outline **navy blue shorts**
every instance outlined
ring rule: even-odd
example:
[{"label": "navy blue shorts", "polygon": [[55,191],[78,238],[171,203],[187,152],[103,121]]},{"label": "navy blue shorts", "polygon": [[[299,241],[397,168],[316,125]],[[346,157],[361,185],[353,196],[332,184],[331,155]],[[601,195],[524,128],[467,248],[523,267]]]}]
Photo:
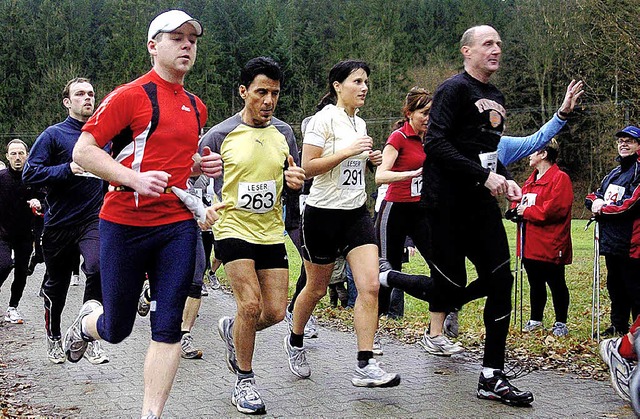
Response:
[{"label": "navy blue shorts", "polygon": [[150,319],[151,325],[151,337],[153,341],[167,343],[179,343],[183,309],[190,286],[194,278],[195,260],[195,252],[199,231],[194,219],[160,226],[148,227],[128,226],[100,220],[100,259],[104,312],[98,319],[97,328],[99,335],[108,342],[119,343],[131,333],[137,313],[137,304],[146,272],[150,280],[151,303]]}]

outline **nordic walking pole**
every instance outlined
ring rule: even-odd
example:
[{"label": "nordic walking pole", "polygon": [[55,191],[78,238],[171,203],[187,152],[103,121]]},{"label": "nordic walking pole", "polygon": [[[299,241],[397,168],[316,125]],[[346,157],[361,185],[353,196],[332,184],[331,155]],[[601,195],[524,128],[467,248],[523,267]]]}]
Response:
[{"label": "nordic walking pole", "polygon": [[591,319],[591,333],[592,339],[600,340],[600,263],[599,240],[599,225],[595,218],[591,218],[585,227],[585,231],[587,230],[591,223],[595,222],[594,229],[594,248],[593,271],[592,294]]},{"label": "nordic walking pole", "polygon": [[600,319],[601,315],[600,308],[600,261],[599,240],[600,238],[599,223],[596,221],[594,228],[594,278],[596,318],[596,322],[592,322],[596,329],[597,341],[600,341]]},{"label": "nordic walking pole", "polygon": [[520,299],[520,308],[519,312],[520,316],[520,331],[521,333],[523,328],[522,311],[522,298],[523,294],[522,287],[522,266],[523,238],[522,236],[523,230],[522,226],[523,222],[518,220],[517,225],[517,238],[518,242],[516,251],[515,272],[514,306],[514,325],[517,325],[518,321],[518,302]]},{"label": "nordic walking pole", "polygon": [[524,244],[524,221],[520,221],[518,225],[520,230],[520,251],[519,266],[518,268],[520,272],[520,285],[519,283],[520,289],[520,332],[524,331],[523,330],[523,266]]}]

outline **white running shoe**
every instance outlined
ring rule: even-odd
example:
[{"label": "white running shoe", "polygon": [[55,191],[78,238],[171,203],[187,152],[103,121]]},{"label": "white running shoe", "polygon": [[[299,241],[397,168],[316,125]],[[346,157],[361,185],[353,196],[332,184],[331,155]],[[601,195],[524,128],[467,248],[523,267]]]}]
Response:
[{"label": "white running shoe", "polygon": [[82,319],[87,315],[91,313],[97,308],[102,307],[101,303],[95,300],[88,300],[83,305],[80,310],[78,315],[65,334],[63,344],[64,350],[68,360],[71,362],[78,362],[83,356],[91,339],[86,340],[86,336],[83,336],[82,329]]},{"label": "white running shoe", "polygon": [[148,279],[144,281],[142,291],[139,297],[138,305],[137,310],[138,314],[143,317],[147,316],[150,310],[150,287]]},{"label": "white running shoe", "polygon": [[9,307],[6,312],[6,314],[4,318],[5,321],[14,324],[23,324],[24,320],[22,316],[16,307]]},{"label": "white running shoe", "polygon": [[310,367],[306,358],[306,350],[304,347],[300,348],[292,346],[290,343],[290,334],[285,335],[283,345],[288,357],[288,362],[290,370],[293,374],[301,378],[308,378],[311,374]]},{"label": "white running shoe", "polygon": [[376,332],[374,336],[373,347],[373,354],[379,356],[383,355],[383,347],[381,342],[381,338],[378,332]]},{"label": "white running shoe", "polygon": [[236,381],[235,387],[232,396],[232,404],[236,407],[239,412],[247,414],[254,414],[258,415],[266,413],[266,409],[263,401],[255,386],[255,378],[251,377]]},{"label": "white running shoe", "polygon": [[52,362],[56,364],[60,364],[66,362],[66,357],[62,347],[61,339],[52,339],[47,336],[47,353],[48,359]]},{"label": "white running shoe", "polygon": [[79,286],[80,282],[80,280],[79,275],[73,274],[71,277],[70,285],[73,286]]},{"label": "white running shoe", "polygon": [[622,338],[608,338],[610,339],[605,339],[600,342],[600,355],[602,359],[607,365],[610,371],[610,378],[612,386],[619,396],[626,401],[630,401],[629,389],[631,374],[633,368],[631,364],[619,354],[619,349]]},{"label": "white running shoe", "polygon": [[544,327],[542,321],[530,320],[524,325],[523,330],[525,332],[531,332],[545,328]]},{"label": "white running shoe", "polygon": [[102,346],[100,341],[94,341],[88,343],[87,348],[83,356],[91,363],[95,365],[107,363],[109,362],[109,357],[104,350]]},{"label": "white running shoe", "polygon": [[372,357],[364,368],[357,367],[351,381],[354,386],[363,387],[392,387],[396,386],[400,383],[401,379],[399,374],[389,373],[385,372],[381,367],[381,364]]},{"label": "white running shoe", "polygon": [[424,349],[428,353],[439,356],[449,356],[463,352],[464,348],[458,344],[451,342],[445,335],[440,335],[433,337],[430,336],[425,332],[422,339],[418,342]]}]

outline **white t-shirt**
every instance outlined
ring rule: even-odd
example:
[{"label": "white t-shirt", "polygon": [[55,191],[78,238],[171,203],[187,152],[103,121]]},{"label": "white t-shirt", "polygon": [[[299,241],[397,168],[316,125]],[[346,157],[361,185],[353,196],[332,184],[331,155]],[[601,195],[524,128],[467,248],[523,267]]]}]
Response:
[{"label": "white t-shirt", "polygon": [[[365,186],[366,163],[368,158],[368,151],[344,160],[328,172],[315,176],[306,203],[318,208],[333,209],[353,209],[358,208],[365,204],[367,197]],[[306,128],[303,143],[323,148],[321,157],[326,157],[348,147],[357,139],[367,135],[366,123],[356,115],[352,118],[348,116],[345,110],[334,105],[327,105],[313,116]]]}]

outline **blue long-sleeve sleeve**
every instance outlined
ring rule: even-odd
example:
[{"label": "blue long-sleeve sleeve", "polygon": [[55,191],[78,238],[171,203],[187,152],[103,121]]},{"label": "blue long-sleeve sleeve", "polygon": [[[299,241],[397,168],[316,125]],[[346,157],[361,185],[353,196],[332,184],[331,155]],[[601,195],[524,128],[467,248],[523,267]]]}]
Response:
[{"label": "blue long-sleeve sleeve", "polygon": [[526,157],[545,146],[566,124],[566,120],[561,120],[555,113],[554,116],[535,133],[529,136],[523,137],[502,136],[497,147],[498,159],[506,166]]},{"label": "blue long-sleeve sleeve", "polygon": [[23,181],[29,186],[47,187],[45,224],[48,228],[55,227],[64,227],[81,223],[89,219],[97,218],[103,199],[103,180],[73,175],[70,166],[72,159],[72,151],[81,133],[83,122],[70,117],[64,121],[47,128],[36,140],[23,170]]},{"label": "blue long-sleeve sleeve", "polygon": [[54,184],[60,184],[72,178],[73,174],[70,165],[70,160],[61,162],[61,158],[66,160],[65,156],[61,156],[59,147],[56,146],[56,140],[51,129],[47,129],[37,138],[30,152],[22,174],[25,184],[33,186],[46,186]]}]

